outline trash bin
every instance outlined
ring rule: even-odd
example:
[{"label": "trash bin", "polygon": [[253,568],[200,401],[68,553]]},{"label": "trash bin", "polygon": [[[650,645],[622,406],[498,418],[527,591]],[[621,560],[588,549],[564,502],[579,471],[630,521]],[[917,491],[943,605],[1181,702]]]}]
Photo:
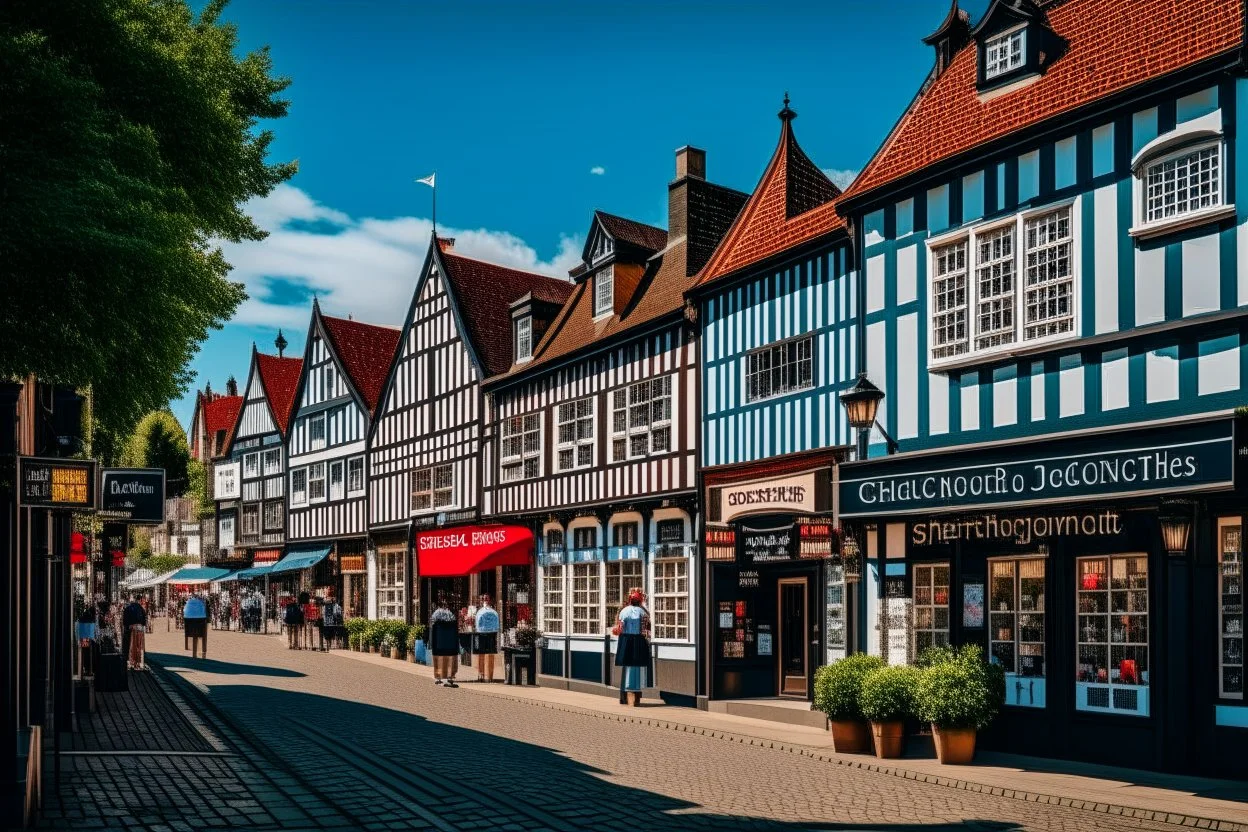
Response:
[{"label": "trash bin", "polygon": [[514,648],[504,648],[505,656],[505,683],[512,685],[536,685],[535,674],[534,653],[530,650],[521,650]]}]

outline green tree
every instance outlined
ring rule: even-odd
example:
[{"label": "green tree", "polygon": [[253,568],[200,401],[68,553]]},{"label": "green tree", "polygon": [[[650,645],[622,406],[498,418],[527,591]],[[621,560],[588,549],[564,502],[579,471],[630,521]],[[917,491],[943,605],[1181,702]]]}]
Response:
[{"label": "green tree", "polygon": [[185,495],[195,500],[198,512],[198,517],[202,518],[215,514],[215,504],[208,496],[207,480],[208,474],[206,466],[198,460],[191,458],[188,464],[188,487]]},{"label": "green tree", "polygon": [[121,464],[126,467],[147,468],[164,468],[166,475],[166,496],[179,496],[185,493],[189,488],[188,466],[190,459],[189,449],[184,431],[174,415],[168,409],[151,411],[141,419],[126,444],[121,455]]},{"label": "green tree", "polygon": [[140,417],[183,393],[190,381],[188,364],[211,329],[220,328],[246,296],[241,285],[227,279],[230,268],[216,241],[261,240],[265,235],[243,210],[246,200],[266,194],[296,171],[295,163],[268,163],[272,133],[258,127],[260,120],[284,117],[288,104],[279,96],[290,81],[273,75],[267,47],[238,58],[236,26],[220,21],[225,0],[211,0],[197,18],[182,0],[7,0],[0,7],[0,301],[0,376],[28,373],[95,391],[94,427],[113,440],[128,433]]}]

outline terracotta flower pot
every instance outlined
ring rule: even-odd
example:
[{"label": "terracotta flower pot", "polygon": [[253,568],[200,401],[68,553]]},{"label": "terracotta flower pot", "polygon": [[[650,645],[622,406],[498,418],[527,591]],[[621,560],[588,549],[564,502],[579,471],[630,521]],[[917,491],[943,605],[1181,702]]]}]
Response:
[{"label": "terracotta flower pot", "polygon": [[849,720],[830,720],[834,751],[838,753],[866,753],[870,751],[871,745],[870,736],[867,724],[861,721]]},{"label": "terracotta flower pot", "polygon": [[905,743],[905,725],[903,721],[879,722],[870,722],[875,754],[880,759],[893,759],[902,757]]},{"label": "terracotta flower pot", "polygon": [[933,724],[934,743],[938,758],[942,764],[959,765],[966,765],[972,762],[974,755],[977,731],[973,728],[941,728]]}]

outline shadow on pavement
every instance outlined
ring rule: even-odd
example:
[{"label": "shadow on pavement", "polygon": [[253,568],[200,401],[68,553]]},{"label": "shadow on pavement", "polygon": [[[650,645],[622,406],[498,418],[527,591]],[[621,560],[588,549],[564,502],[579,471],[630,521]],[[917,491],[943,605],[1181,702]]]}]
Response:
[{"label": "shadow on pavement", "polygon": [[189,654],[149,652],[146,654],[164,667],[170,669],[193,669],[201,672],[228,675],[246,675],[291,678],[301,678],[307,675],[297,671],[260,665],[248,665],[203,658],[194,658]]}]

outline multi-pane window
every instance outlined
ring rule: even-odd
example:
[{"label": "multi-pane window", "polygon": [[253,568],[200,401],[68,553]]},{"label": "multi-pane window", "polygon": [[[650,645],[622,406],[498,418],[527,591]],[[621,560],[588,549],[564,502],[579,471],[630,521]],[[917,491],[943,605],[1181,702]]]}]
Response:
[{"label": "multi-pane window", "polygon": [[977,238],[978,253],[976,269],[977,290],[977,313],[976,348],[983,349],[1013,342],[1015,334],[1014,308],[1015,282],[1014,228],[1012,225],[988,231]]},{"label": "multi-pane window", "polygon": [[1159,222],[1210,208],[1215,208],[1223,204],[1222,187],[1222,158],[1221,143],[1186,151],[1150,164],[1146,168],[1144,175],[1144,206],[1145,222]]},{"label": "multi-pane window", "polygon": [[602,594],[600,567],[599,563],[572,564],[572,633],[577,634],[599,634],[602,630],[602,618],[601,614]]},{"label": "multi-pane window", "polygon": [[356,494],[364,491],[364,458],[361,456],[351,458],[347,462],[347,490],[349,494]]},{"label": "multi-pane window", "polygon": [[949,645],[949,598],[950,568],[948,563],[918,564],[913,566],[914,628],[914,657],[918,658],[928,647]]},{"label": "multi-pane window", "polygon": [[271,449],[263,452],[263,472],[266,476],[280,473],[282,464],[281,449]]},{"label": "multi-pane window", "polygon": [[271,500],[264,503],[263,526],[264,531],[279,531],[283,529],[284,523],[284,510],[282,500]]},{"label": "multi-pane window", "polygon": [[517,319],[515,323],[516,341],[516,361],[532,358],[532,317],[527,315]]},{"label": "multi-pane window", "polygon": [[244,537],[251,536],[255,536],[259,534],[260,505],[256,504],[248,504],[241,507],[241,533]]},{"label": "multi-pane window", "polygon": [[507,418],[502,421],[502,449],[500,462],[503,482],[513,482],[538,477],[540,473],[541,440],[540,425],[540,415],[535,413]]},{"label": "multi-pane window", "polygon": [[335,500],[340,499],[344,496],[344,462],[340,460],[330,463],[329,468],[329,492],[330,498]]},{"label": "multi-pane window", "polygon": [[402,549],[396,550],[379,550],[377,554],[377,616],[382,619],[403,619],[405,603],[405,578],[403,565],[404,553]]},{"label": "multi-pane window", "polygon": [[638,524],[629,522],[617,524],[612,526],[612,546],[616,547],[625,546],[636,546],[638,543]]},{"label": "multi-pane window", "polygon": [[1144,715],[1149,713],[1147,693],[1149,669],[1148,562],[1147,556],[1131,554],[1077,559],[1076,679],[1076,708],[1082,710],[1107,711]]},{"label": "multi-pane window", "polygon": [[594,277],[594,316],[611,313],[614,308],[614,294],[613,267],[609,265],[600,270]]},{"label": "multi-pane window", "polygon": [[644,589],[643,562],[638,559],[611,561],[606,565],[607,575],[605,593],[606,608],[611,616],[627,604],[630,592],[634,589]]},{"label": "multi-pane window", "polygon": [[1024,224],[1025,256],[1024,266],[1025,288],[1024,294],[1025,314],[1024,339],[1031,340],[1073,331],[1074,311],[1074,281],[1072,261],[1073,245],[1071,211],[1068,206],[1027,219]]},{"label": "multi-pane window", "polygon": [[326,466],[324,462],[312,463],[308,468],[308,476],[309,498],[311,502],[323,501],[326,497]]},{"label": "multi-pane window", "polygon": [[813,384],[813,335],[767,346],[747,354],[746,381],[746,399],[750,402],[811,388]]},{"label": "multi-pane window", "polygon": [[542,629],[548,633],[565,633],[564,614],[564,565],[546,565],[544,569],[542,581]]},{"label": "multi-pane window", "polygon": [[557,458],[559,472],[592,466],[594,457],[594,405],[592,397],[561,404],[557,408]]},{"label": "multi-pane window", "polygon": [[555,529],[549,529],[545,535],[545,551],[552,553],[562,552],[564,549],[564,534],[561,530]]},{"label": "multi-pane window", "polygon": [[326,444],[326,413],[320,413],[309,418],[307,425],[310,447],[313,450],[324,448]]},{"label": "multi-pane window", "polygon": [[416,511],[424,511],[454,506],[454,469],[452,464],[445,464],[416,470],[412,472],[411,510]]},{"label": "multi-pane window", "polygon": [[307,502],[307,468],[299,468],[291,471],[291,504],[295,506],[302,505]]},{"label": "multi-pane window", "polygon": [[597,528],[592,526],[573,529],[573,548],[578,551],[591,550],[597,548]]},{"label": "multi-pane window", "polygon": [[223,515],[219,517],[218,532],[218,544],[220,548],[232,548],[235,544],[235,517],[232,515]]},{"label": "multi-pane window", "polygon": [[656,525],[656,535],[659,543],[679,543],[684,542],[684,522],[680,519],[666,519],[664,520],[659,520]]},{"label": "multi-pane window", "polygon": [[827,659],[828,663],[846,657],[847,650],[846,585],[843,566],[829,564],[826,581],[826,599]]},{"label": "multi-pane window", "polygon": [[1045,560],[1040,558],[990,560],[989,610],[989,653],[993,662],[999,664],[1008,675],[1019,677],[1007,683],[1007,704],[1040,707],[1045,705],[1044,688],[1030,683],[1045,676]]},{"label": "multi-pane window", "polygon": [[657,560],[653,563],[654,577],[652,608],[653,637],[661,639],[687,640],[689,636],[689,606],[688,561],[684,559]]},{"label": "multi-pane window", "polygon": [[1244,699],[1244,613],[1243,530],[1240,518],[1220,518],[1218,522],[1219,582],[1220,661],[1219,692],[1222,698]]},{"label": "multi-pane window", "polygon": [[321,377],[322,383],[321,400],[324,401],[333,398],[335,391],[335,377],[336,375],[334,366],[332,364],[324,367]]},{"label": "multi-pane window", "polygon": [[612,461],[616,462],[648,455],[666,453],[671,450],[672,376],[668,375],[636,383],[614,391],[612,395]]},{"label": "multi-pane window", "polygon": [[259,453],[250,453],[243,456],[243,476],[246,478],[252,478],[258,476],[260,472],[259,463]]},{"label": "multi-pane window", "polygon": [[999,35],[986,41],[984,52],[985,58],[985,78],[990,79],[1018,68],[1024,64],[1025,28]]},{"label": "multi-pane window", "polygon": [[940,359],[963,354],[967,351],[967,242],[962,240],[933,250],[932,329],[933,357]]}]

